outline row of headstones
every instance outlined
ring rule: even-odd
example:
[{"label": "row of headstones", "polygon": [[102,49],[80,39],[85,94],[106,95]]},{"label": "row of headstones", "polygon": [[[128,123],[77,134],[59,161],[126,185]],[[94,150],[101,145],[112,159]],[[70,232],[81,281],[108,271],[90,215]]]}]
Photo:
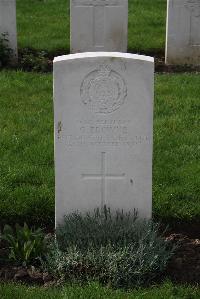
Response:
[{"label": "row of headstones", "polygon": [[[128,12],[128,0],[71,0],[71,53],[94,51],[108,51],[127,52],[127,34]],[[200,0],[168,0],[167,16],[166,61],[167,64],[200,64]],[[16,10],[16,0],[0,0],[0,33],[8,33],[10,46],[13,50],[14,56],[17,57]]]},{"label": "row of headstones", "polygon": [[[83,48],[90,44],[90,49],[77,49],[83,51],[89,50],[94,52],[74,54],[54,58],[54,103],[55,145],[55,181],[56,203],[56,223],[62,222],[64,214],[78,210],[82,212],[106,205],[113,209],[117,209],[125,211],[136,210],[140,217],[150,218],[152,211],[152,159],[153,137],[153,94],[154,60],[150,57],[125,53],[107,52],[96,52],[104,49],[110,44],[109,51],[113,50],[118,51],[126,50],[127,26],[127,1],[117,0],[94,0],[91,5],[91,0],[74,0],[71,8],[72,24],[72,33],[81,32],[76,42],[84,40]],[[5,4],[13,5],[14,0],[6,1],[0,1]],[[75,45],[72,37],[72,48],[75,52],[79,44]],[[193,24],[192,16],[190,16],[190,24]],[[122,48],[111,48],[117,45]],[[173,3],[173,9],[177,8]],[[82,21],[86,18],[87,22]]]}]

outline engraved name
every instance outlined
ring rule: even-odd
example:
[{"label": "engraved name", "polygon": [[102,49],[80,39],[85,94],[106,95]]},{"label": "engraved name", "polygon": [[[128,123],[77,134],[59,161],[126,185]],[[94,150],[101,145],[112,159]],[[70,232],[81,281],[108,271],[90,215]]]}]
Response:
[{"label": "engraved name", "polygon": [[138,144],[146,143],[150,142],[148,136],[132,136],[130,128],[129,129],[130,120],[118,119],[99,119],[93,120],[87,119],[89,120],[85,120],[77,121],[77,132],[74,134],[66,134],[66,144],[68,147],[77,146],[98,145],[109,146],[125,146],[132,147]]}]

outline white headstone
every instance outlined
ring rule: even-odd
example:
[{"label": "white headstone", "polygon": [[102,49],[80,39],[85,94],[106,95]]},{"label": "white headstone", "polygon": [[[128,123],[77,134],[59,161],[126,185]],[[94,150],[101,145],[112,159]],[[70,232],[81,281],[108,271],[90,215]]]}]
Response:
[{"label": "white headstone", "polygon": [[152,203],[152,149],[153,115],[153,93],[154,65],[153,58],[144,56],[130,54],[102,52],[94,53],[73,54],[54,58],[54,102],[55,124],[55,168],[56,190],[56,222],[60,223],[64,215],[76,211],[85,212],[105,205],[117,210],[121,209],[128,211],[136,209],[141,217],[151,217]]},{"label": "white headstone", "polygon": [[167,24],[166,45],[166,64],[200,64],[200,0],[168,0]]},{"label": "white headstone", "polygon": [[71,0],[71,53],[83,52],[92,51],[112,51],[127,52],[127,38],[128,16],[128,0]]},{"label": "white headstone", "polygon": [[5,33],[7,34],[6,38],[8,39],[8,45],[12,50],[13,51],[12,60],[15,61],[17,60],[17,36],[16,17],[16,0],[0,0],[0,35]]}]

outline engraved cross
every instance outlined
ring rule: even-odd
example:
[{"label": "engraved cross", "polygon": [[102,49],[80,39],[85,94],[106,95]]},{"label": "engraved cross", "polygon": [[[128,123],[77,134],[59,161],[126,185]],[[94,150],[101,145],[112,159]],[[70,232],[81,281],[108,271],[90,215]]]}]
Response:
[{"label": "engraved cross", "polygon": [[93,44],[96,50],[103,50],[104,48],[104,43],[105,27],[104,29],[105,21],[105,7],[111,6],[119,6],[119,4],[120,4],[118,0],[74,0],[73,3],[74,6],[81,7],[83,6],[92,8],[93,12]]},{"label": "engraved cross", "polygon": [[188,9],[190,12],[190,24],[189,41],[189,45],[192,46],[200,46],[200,35],[199,31],[200,21],[200,0],[188,0],[185,5],[186,9]]},{"label": "engraved cross", "polygon": [[107,174],[106,167],[106,154],[107,153],[103,152],[101,154],[101,168],[100,173],[90,174],[82,174],[82,178],[85,179],[96,179],[101,180],[101,206],[103,207],[106,203],[106,181],[107,179],[116,180],[124,179],[125,175],[125,173],[118,174],[108,173]]}]

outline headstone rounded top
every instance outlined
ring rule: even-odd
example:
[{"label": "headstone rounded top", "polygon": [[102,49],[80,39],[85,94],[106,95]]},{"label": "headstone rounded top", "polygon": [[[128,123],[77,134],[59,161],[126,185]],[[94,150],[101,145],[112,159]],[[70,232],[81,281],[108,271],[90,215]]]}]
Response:
[{"label": "headstone rounded top", "polygon": [[82,53],[79,53],[66,55],[60,56],[54,58],[54,63],[59,62],[76,59],[91,58],[105,57],[112,58],[124,58],[137,60],[151,62],[153,63],[154,62],[154,58],[149,56],[135,54],[116,52],[86,52]]}]

